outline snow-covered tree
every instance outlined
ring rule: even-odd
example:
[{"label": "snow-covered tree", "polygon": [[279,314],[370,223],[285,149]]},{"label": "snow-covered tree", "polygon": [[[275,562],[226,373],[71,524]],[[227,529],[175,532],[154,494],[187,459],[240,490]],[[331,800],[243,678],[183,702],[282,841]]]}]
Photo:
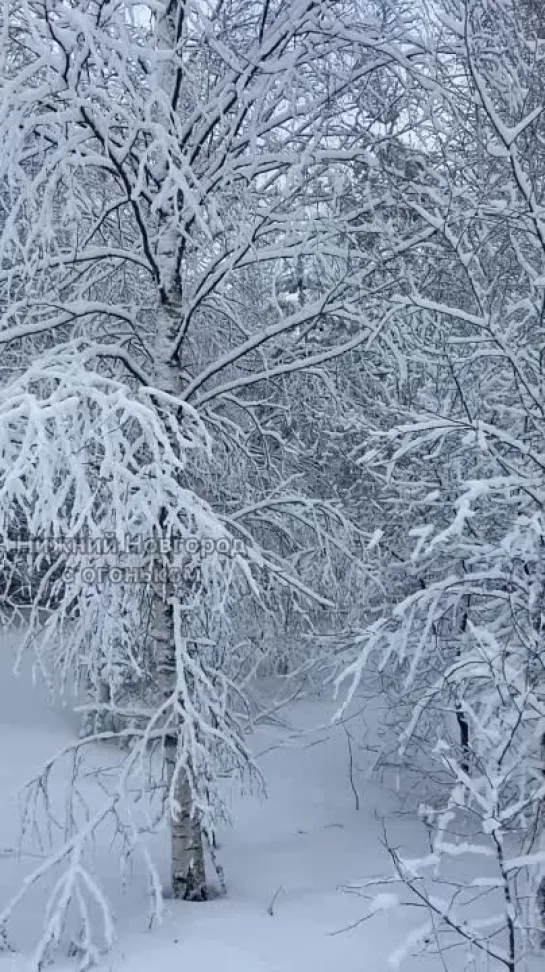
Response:
[{"label": "snow-covered tree", "polygon": [[[219,809],[218,768],[252,769],[244,742],[241,679],[254,669],[245,648],[232,652],[233,606],[252,601],[270,617],[278,604],[312,624],[308,604],[331,608],[331,558],[350,553],[337,498],[319,497],[312,472],[306,478],[307,496],[295,489],[298,457],[309,454],[309,422],[290,440],[291,412],[305,411],[305,394],[294,397],[293,380],[300,375],[335,399],[327,369],[359,347],[370,349],[383,325],[384,301],[370,299],[377,273],[360,246],[359,200],[346,212],[341,203],[353,165],[374,166],[373,142],[384,142],[384,119],[397,115],[401,72],[422,55],[419,41],[400,45],[400,21],[384,15],[384,5],[331,4],[307,0],[198,4],[173,0],[164,5],[90,0],[7,1],[2,52],[0,270],[0,343],[4,351],[0,477],[3,540],[12,540],[14,517],[35,549],[33,598],[22,650],[31,649],[44,679],[80,680],[93,687],[91,732],[63,755],[78,762],[94,743],[119,736],[131,741],[105,803],[80,819],[70,799],[65,841],[27,885],[62,864],[36,957],[39,964],[64,931],[66,913],[75,904],[84,928],[79,947],[88,960],[96,945],[87,898],[98,903],[106,942],[113,934],[108,907],[89,869],[87,846],[109,816],[131,851],[147,828],[134,809],[134,791],[152,798],[162,778],[159,819],[171,822],[173,894],[194,899],[206,896],[203,842]],[[39,803],[54,765],[49,763],[30,793]],[[160,898],[159,880],[150,861],[155,899]]]},{"label": "snow-covered tree", "polygon": [[[405,153],[391,154],[380,169],[419,233],[430,235],[397,266],[397,278],[384,300],[392,315],[381,339],[385,386],[374,413],[360,414],[361,442],[352,457],[376,484],[383,515],[377,519],[376,572],[383,579],[384,601],[369,605],[368,624],[361,627],[351,647],[351,663],[342,675],[355,689],[372,661],[403,695],[402,751],[405,761],[417,741],[424,744],[426,758],[443,766],[449,789],[444,812],[426,807],[426,819],[437,822],[431,859],[421,864],[398,862],[400,875],[413,886],[427,869],[463,853],[494,860],[497,873],[480,879],[499,899],[486,922],[464,913],[460,888],[451,902],[431,903],[445,928],[513,971],[523,959],[530,930],[539,924],[527,906],[543,874],[538,848],[544,798],[542,744],[545,721],[545,687],[543,661],[543,353],[544,247],[542,155],[543,126],[542,45],[531,5],[482,0],[433,4],[423,34],[428,55],[420,64],[406,111],[411,117],[411,99],[428,105],[427,118],[414,126]],[[403,372],[403,386],[395,388],[396,360]],[[412,152],[413,164],[399,164]]]}]

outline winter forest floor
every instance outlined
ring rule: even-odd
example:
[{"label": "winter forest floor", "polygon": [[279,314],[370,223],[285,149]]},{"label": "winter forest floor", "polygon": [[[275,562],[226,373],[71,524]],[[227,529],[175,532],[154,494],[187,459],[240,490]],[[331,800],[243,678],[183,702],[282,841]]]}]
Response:
[{"label": "winter forest floor", "polygon": [[[389,838],[400,851],[414,857],[426,852],[425,835],[414,813],[400,813],[400,799],[368,772],[374,755],[363,748],[370,732],[362,718],[351,721],[351,734],[358,729],[363,745],[354,749],[354,780],[361,804],[358,811],[348,771],[349,751],[344,726],[326,727],[334,707],[329,699],[298,704],[288,712],[289,728],[260,730],[254,746],[267,786],[268,798],[231,796],[233,825],[219,833],[219,858],[225,870],[229,896],[200,904],[167,902],[162,926],[148,931],[148,903],[144,873],[134,870],[122,891],[116,857],[108,845],[97,848],[97,874],[115,906],[119,941],[98,968],[111,972],[174,972],[190,968],[199,972],[381,972],[391,968],[388,960],[425,915],[410,907],[380,912],[346,931],[369,912],[368,900],[346,890],[346,886],[390,872],[388,856],[382,845],[382,820],[387,817]],[[0,890],[3,899],[14,891],[26,871],[36,864],[30,859],[17,860],[9,850],[16,846],[18,823],[17,796],[20,786],[52,754],[73,737],[77,726],[68,713],[52,709],[24,674],[16,681],[5,666],[0,688]],[[25,967],[25,959],[40,933],[42,898],[36,893],[19,911],[11,939],[17,951],[0,953],[0,972],[17,972]],[[446,968],[441,956],[409,957],[402,966],[410,972],[437,972]],[[449,952],[447,970],[463,970],[462,956]],[[75,968],[74,960],[56,958],[55,969]],[[166,861],[166,844],[152,847],[155,857]]]}]

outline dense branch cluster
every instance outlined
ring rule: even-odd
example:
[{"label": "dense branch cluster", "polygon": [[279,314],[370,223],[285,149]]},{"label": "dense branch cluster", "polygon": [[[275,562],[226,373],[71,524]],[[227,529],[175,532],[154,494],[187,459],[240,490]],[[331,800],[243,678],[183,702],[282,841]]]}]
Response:
[{"label": "dense branch cluster", "polygon": [[[421,876],[465,852],[486,859],[493,918],[466,917],[473,889],[458,887],[451,900],[424,899],[446,934],[516,972],[539,926],[534,893],[543,878],[545,691],[544,357],[545,275],[543,16],[533,0],[440,0],[433,4],[386,0],[287,0],[143,3],[120,0],[5,0],[0,59],[0,528],[4,624],[19,628],[18,658],[28,651],[52,690],[84,692],[84,733],[29,786],[28,833],[42,814],[52,816],[48,782],[57,765],[73,761],[63,836],[25,886],[57,874],[35,958],[39,966],[67,933],[87,963],[114,937],[111,913],[92,868],[90,849],[99,828],[113,826],[127,853],[144,853],[158,915],[162,888],[145,837],[163,823],[172,829],[172,889],[178,898],[206,897],[203,838],[215,860],[213,828],[223,810],[219,778],[234,771],[258,781],[247,742],[260,677],[283,676],[289,698],[304,685],[336,679],[342,712],[356,694],[377,683],[391,701],[385,745],[423,776],[437,769],[422,812],[432,834],[432,857],[412,863],[392,852],[395,876],[421,896]],[[74,798],[85,765],[103,786],[103,802]],[[20,895],[0,914],[5,927]]]}]

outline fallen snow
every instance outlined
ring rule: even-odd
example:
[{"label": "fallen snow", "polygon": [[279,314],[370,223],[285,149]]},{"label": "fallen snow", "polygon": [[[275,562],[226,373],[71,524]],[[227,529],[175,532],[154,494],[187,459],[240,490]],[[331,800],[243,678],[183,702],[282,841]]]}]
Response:
[{"label": "fallen snow", "polygon": [[[97,848],[99,878],[115,902],[118,942],[98,967],[99,972],[218,972],[387,972],[390,959],[427,916],[409,908],[397,908],[398,896],[379,886],[361,890],[364,881],[390,873],[389,859],[382,845],[382,817],[389,817],[389,831],[399,852],[415,856],[425,851],[422,829],[413,814],[396,816],[397,797],[372,779],[365,764],[365,749],[357,748],[355,780],[361,807],[358,811],[348,773],[349,754],[344,726],[327,727],[335,706],[329,700],[301,703],[289,711],[290,727],[261,729],[253,742],[268,788],[267,800],[229,794],[233,825],[219,834],[219,857],[226,874],[229,895],[200,905],[167,901],[162,926],[148,930],[148,898],[144,874],[135,869],[123,892],[115,856],[107,845]],[[17,838],[17,794],[20,787],[51,753],[75,736],[76,724],[68,712],[51,708],[43,693],[33,686],[27,672],[15,681],[9,669],[6,649],[0,669],[0,891],[4,900],[35,862],[14,857]],[[0,972],[21,972],[41,929],[41,895],[34,893],[15,922],[12,939],[18,951],[0,953]],[[403,967],[410,972],[445,972],[440,957],[410,957]],[[151,849],[166,867],[166,840],[157,838]],[[54,972],[75,968],[75,960],[59,957]],[[448,969],[458,972],[464,967],[456,957],[449,957]],[[364,745],[365,723],[352,721],[351,734],[359,727]]]}]

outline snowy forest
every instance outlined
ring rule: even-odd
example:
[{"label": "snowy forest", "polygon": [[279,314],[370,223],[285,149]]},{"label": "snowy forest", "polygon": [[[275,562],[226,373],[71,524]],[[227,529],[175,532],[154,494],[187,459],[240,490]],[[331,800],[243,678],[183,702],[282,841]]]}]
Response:
[{"label": "snowy forest", "polygon": [[542,0],[2,0],[0,57],[0,972],[97,969],[106,972],[193,969],[202,972],[538,972],[545,958],[545,14]]}]

